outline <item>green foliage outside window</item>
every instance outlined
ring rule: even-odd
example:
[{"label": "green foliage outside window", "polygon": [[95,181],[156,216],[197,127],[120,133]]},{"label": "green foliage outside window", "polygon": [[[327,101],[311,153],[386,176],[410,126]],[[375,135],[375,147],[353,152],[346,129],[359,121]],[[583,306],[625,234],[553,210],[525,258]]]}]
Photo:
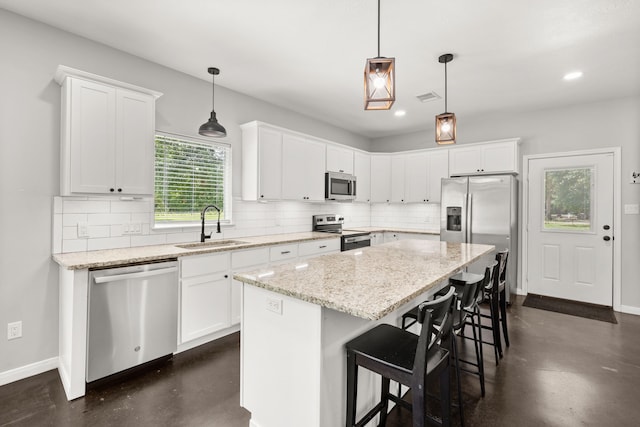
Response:
[{"label": "green foliage outside window", "polygon": [[[225,212],[225,208],[229,147],[190,140],[180,137],[161,135],[156,135],[155,144],[155,223],[179,223],[200,221],[200,213],[205,206],[213,204],[221,209],[221,219],[229,219]],[[217,211],[207,212],[207,219],[217,219]]]},{"label": "green foliage outside window", "polygon": [[589,167],[580,169],[573,169],[551,170],[545,172],[545,195],[544,228],[571,231],[589,231],[591,227],[591,177],[592,171]]}]

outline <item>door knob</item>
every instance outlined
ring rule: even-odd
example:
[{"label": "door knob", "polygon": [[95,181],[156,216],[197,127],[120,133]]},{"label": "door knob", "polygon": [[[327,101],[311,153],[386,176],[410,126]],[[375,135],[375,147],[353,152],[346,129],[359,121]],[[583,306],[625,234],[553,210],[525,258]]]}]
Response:
[{"label": "door knob", "polygon": [[611,240],[610,236],[604,236],[603,239],[605,241],[609,241]]}]

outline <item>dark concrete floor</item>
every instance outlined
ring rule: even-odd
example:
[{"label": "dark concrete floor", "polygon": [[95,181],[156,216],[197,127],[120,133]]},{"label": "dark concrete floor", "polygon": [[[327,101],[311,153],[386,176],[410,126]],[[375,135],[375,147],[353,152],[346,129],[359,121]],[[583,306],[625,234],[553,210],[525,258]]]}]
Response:
[{"label": "dark concrete floor", "polygon": [[[640,316],[616,314],[619,324],[613,324],[524,307],[519,297],[509,309],[509,326],[511,345],[496,368],[490,347],[485,346],[486,396],[481,399],[478,378],[463,374],[463,388],[466,426],[640,426]],[[173,360],[159,367],[135,375],[126,380],[92,389],[85,397],[67,402],[56,370],[0,387],[0,426],[201,426],[248,427],[250,414],[239,406],[239,334],[234,334],[217,341],[175,356]],[[410,426],[409,411],[401,410],[390,416],[389,427]]]}]

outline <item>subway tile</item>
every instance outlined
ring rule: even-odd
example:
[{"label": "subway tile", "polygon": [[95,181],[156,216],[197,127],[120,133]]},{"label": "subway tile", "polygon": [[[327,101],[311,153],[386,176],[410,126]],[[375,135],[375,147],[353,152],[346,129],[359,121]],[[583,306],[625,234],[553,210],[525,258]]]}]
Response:
[{"label": "subway tile", "polygon": [[113,249],[130,247],[130,238],[127,236],[120,237],[99,238],[95,239],[88,239],[87,250],[96,250]]},{"label": "subway tile", "polygon": [[77,226],[67,226],[62,228],[62,239],[66,240],[77,239],[78,239]]},{"label": "subway tile", "polygon": [[145,200],[140,200],[126,201],[116,200],[111,202],[111,213],[147,213],[153,211],[153,204]]},{"label": "subway tile", "polygon": [[123,224],[131,222],[131,215],[127,213],[114,214],[110,213],[104,213],[100,214],[87,214],[87,221],[89,225],[106,225]]},{"label": "subway tile", "polygon": [[63,214],[88,213],[108,213],[110,209],[110,203],[107,201],[90,201],[68,200],[63,200]]},{"label": "subway tile", "polygon": [[76,226],[78,222],[87,222],[87,214],[63,214],[62,219],[62,225],[66,227],[67,226]]},{"label": "subway tile", "polygon": [[52,253],[62,253],[62,239],[63,241],[62,232],[63,229],[62,224],[62,214],[58,213],[53,215],[52,226]]},{"label": "subway tile", "polygon": [[83,252],[87,251],[88,245],[88,239],[74,239],[70,240],[62,240],[62,252],[64,253],[79,252]]},{"label": "subway tile", "polygon": [[131,247],[135,247],[144,246],[164,244],[167,243],[166,235],[148,235],[144,236],[136,235],[131,235]]},{"label": "subway tile", "polygon": [[107,225],[89,225],[88,228],[89,235],[90,239],[101,238],[107,238],[111,236],[111,226]]},{"label": "subway tile", "polygon": [[110,237],[119,237],[124,235],[124,228],[123,224],[114,224],[110,226]]}]

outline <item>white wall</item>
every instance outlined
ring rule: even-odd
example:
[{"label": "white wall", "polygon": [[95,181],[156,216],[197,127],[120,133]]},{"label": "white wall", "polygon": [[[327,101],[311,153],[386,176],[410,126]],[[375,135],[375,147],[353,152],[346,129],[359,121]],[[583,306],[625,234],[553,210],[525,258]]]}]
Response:
[{"label": "white wall", "polygon": [[[211,110],[211,90],[210,75],[204,69],[200,80],[0,9],[0,146],[0,335],[0,373],[57,356],[58,350],[58,267],[51,259],[53,198],[59,194],[60,87],[53,79],[56,67],[61,64],[162,92],[163,96],[157,102],[156,124],[159,130],[192,136],[207,119]],[[369,150],[369,140],[365,138],[301,115],[217,86],[216,91],[216,110],[218,118],[228,131],[227,141],[233,145],[233,195],[240,195],[240,147],[241,135],[238,124],[259,120],[359,148]],[[23,321],[23,338],[7,342],[5,333],[6,323],[19,320]],[[223,68],[217,83],[224,84],[224,75],[234,70]],[[304,216],[313,208],[305,207]]]},{"label": "white wall", "polygon": [[[621,194],[622,205],[640,203],[640,184],[630,184],[631,172],[640,172],[640,96],[626,98],[570,107],[526,113],[516,112],[469,118],[458,118],[458,144],[516,137],[522,137],[521,156],[527,155],[592,149],[606,147],[621,147],[622,155],[621,179],[622,183]],[[623,215],[621,224],[615,229],[615,238],[621,240],[622,255],[621,288],[621,304],[640,314],[640,263],[636,262],[640,259],[640,215]],[[433,131],[372,140],[372,151],[397,151],[422,148],[431,148],[435,146]]]}]

